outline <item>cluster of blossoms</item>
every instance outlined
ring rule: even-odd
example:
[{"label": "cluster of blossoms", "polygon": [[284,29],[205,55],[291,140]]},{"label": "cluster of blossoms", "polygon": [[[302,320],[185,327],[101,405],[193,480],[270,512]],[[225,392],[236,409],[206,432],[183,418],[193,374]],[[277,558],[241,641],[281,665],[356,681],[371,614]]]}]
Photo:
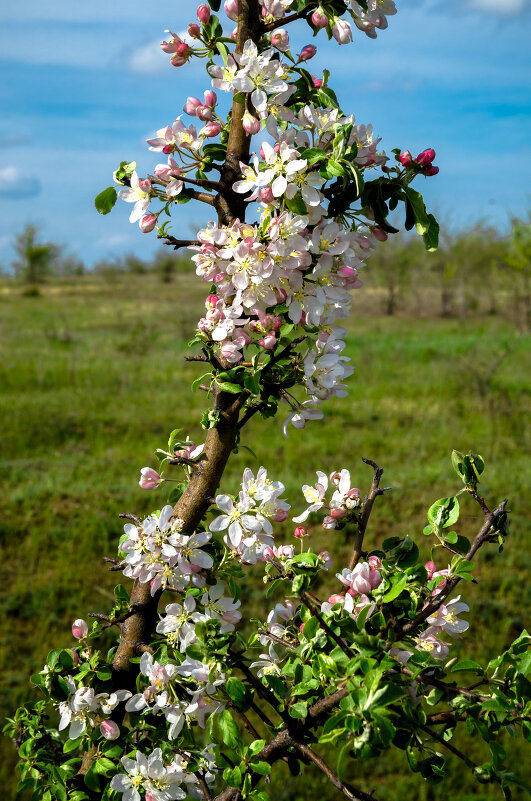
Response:
[{"label": "cluster of blossoms", "polygon": [[[310,504],[303,513],[292,519],[296,523],[301,523],[307,520],[310,514],[326,508],[327,512],[322,522],[323,528],[328,529],[334,529],[342,519],[350,515],[355,514],[355,510],[360,506],[361,500],[359,488],[351,487],[350,473],[347,469],[331,472],[329,478],[323,471],[316,471],[318,480],[314,486],[308,485],[303,485],[302,489],[305,500]],[[329,501],[325,497],[328,490],[333,488],[334,490]]]},{"label": "cluster of blossoms", "polygon": [[185,798],[189,795],[195,798],[204,798],[204,794],[196,774],[187,773],[187,766],[192,760],[200,765],[206,786],[213,786],[215,779],[213,757],[210,750],[213,746],[207,746],[199,756],[180,752],[173,755],[170,762],[164,761],[161,749],[157,748],[147,757],[138,750],[135,755],[135,760],[125,756],[120,759],[126,773],[115,775],[110,782],[111,789],[122,794],[122,801],[140,801],[141,797],[140,791],[144,792],[146,801],[175,801]]},{"label": "cluster of blossoms", "polygon": [[[65,680],[69,694],[67,699],[59,704],[60,723],[58,727],[60,731],[69,727],[68,735],[70,739],[74,740],[81,736],[88,728],[94,728],[97,718],[101,721],[102,717],[108,718],[119,703],[129,698],[131,693],[125,690],[119,690],[110,694],[106,693],[96,693],[92,687],[82,686],[77,686],[71,676],[66,676]],[[119,735],[119,727],[111,720],[103,720],[100,725],[100,729],[104,737],[111,740],[116,739]]]},{"label": "cluster of blossoms", "polygon": [[260,467],[255,477],[249,467],[245,469],[237,502],[227,495],[218,495],[215,499],[215,504],[222,514],[214,518],[209,527],[211,532],[227,531],[224,537],[225,546],[244,564],[255,564],[266,559],[268,552],[274,552],[273,526],[272,522],[282,522],[287,519],[290,506],[281,496],[285,489],[283,483],[268,479],[266,468]]},{"label": "cluster of blossoms", "polygon": [[211,535],[207,532],[198,532],[190,535],[182,533],[183,521],[179,519],[172,519],[173,509],[168,504],[157,514],[149,515],[141,525],[126,524],[124,528],[125,534],[120,544],[120,549],[125,555],[124,575],[144,583],[150,582],[153,596],[160,589],[169,588],[182,591],[189,585],[200,587],[205,584],[204,570],[212,567],[213,561],[212,556],[201,548],[209,542]]}]

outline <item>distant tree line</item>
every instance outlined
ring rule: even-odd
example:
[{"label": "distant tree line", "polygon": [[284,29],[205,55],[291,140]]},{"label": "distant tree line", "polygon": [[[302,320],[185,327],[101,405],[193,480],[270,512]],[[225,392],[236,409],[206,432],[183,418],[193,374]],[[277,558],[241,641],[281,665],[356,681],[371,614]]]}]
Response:
[{"label": "distant tree line", "polygon": [[[458,234],[444,234],[438,251],[427,254],[419,237],[401,235],[391,236],[385,244],[375,249],[362,279],[379,312],[391,315],[404,312],[418,314],[437,311],[443,316],[465,317],[471,314],[506,314],[523,330],[531,329],[531,221],[514,220],[510,234],[503,236],[494,228],[481,224]],[[164,283],[170,283],[177,274],[190,269],[190,261],[186,253],[162,249],[150,260],[143,260],[133,254],[101,260],[89,270],[78,257],[70,255],[63,246],[53,242],[42,242],[36,227],[28,224],[15,238],[16,257],[7,275],[33,288],[48,281],[97,275],[108,281],[118,280],[123,275],[156,275]]]}]

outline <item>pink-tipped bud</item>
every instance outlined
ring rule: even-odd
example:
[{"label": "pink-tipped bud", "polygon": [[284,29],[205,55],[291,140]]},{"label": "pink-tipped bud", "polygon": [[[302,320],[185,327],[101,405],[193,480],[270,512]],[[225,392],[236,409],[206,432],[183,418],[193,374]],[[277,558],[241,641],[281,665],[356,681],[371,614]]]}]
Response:
[{"label": "pink-tipped bud", "polygon": [[99,728],[102,735],[106,740],[112,741],[117,739],[120,735],[120,729],[118,725],[112,720],[108,719],[102,721]]},{"label": "pink-tipped bud", "polygon": [[294,531],[293,537],[300,539],[307,537],[307,531],[305,527],[303,526],[297,526]]},{"label": "pink-tipped bud", "polygon": [[328,23],[328,18],[322,9],[318,7],[313,13],[311,17],[311,21],[314,26],[319,29],[325,28]]},{"label": "pink-tipped bud", "polygon": [[161,477],[158,472],[149,467],[145,467],[141,469],[141,476],[139,481],[139,485],[142,489],[147,490],[153,490],[157,488],[162,481]]},{"label": "pink-tipped bud", "polygon": [[413,160],[410,151],[403,151],[399,156],[399,160],[403,166],[407,167],[411,165]]},{"label": "pink-tipped bud", "polygon": [[202,105],[197,108],[196,113],[197,118],[204,122],[212,121],[213,111],[209,106]]},{"label": "pink-tipped bud", "polygon": [[216,106],[217,102],[217,97],[216,93],[212,90],[206,90],[204,93],[204,105],[212,109]]},{"label": "pink-tipped bud", "polygon": [[175,54],[170,58],[170,63],[175,67],[179,67],[184,66],[187,62],[187,58],[185,58],[177,54]]},{"label": "pink-tipped bud", "polygon": [[373,555],[368,558],[368,562],[370,567],[376,569],[380,567],[381,567],[381,559],[377,556]]},{"label": "pink-tipped bud", "polygon": [[259,340],[260,346],[268,350],[274,348],[276,344],[276,337],[274,333],[270,332],[264,337]]},{"label": "pink-tipped bud", "polygon": [[277,316],[275,317],[274,317],[272,322],[273,330],[278,331],[279,331],[283,324],[283,320],[281,316]]},{"label": "pink-tipped bud", "polygon": [[238,31],[238,27],[237,27],[231,32],[230,37],[231,39],[236,42],[237,40]]},{"label": "pink-tipped bud", "polygon": [[243,116],[242,125],[245,131],[249,135],[253,135],[259,132],[261,127],[260,121],[255,117],[248,111],[246,111]]},{"label": "pink-tipped bud", "polygon": [[191,52],[191,48],[186,42],[182,42],[177,45],[176,54],[178,56],[185,59],[189,58]]},{"label": "pink-tipped bud", "polygon": [[330,515],[326,515],[328,516],[325,516],[322,522],[322,527],[325,529],[335,529],[336,527],[336,520]]},{"label": "pink-tipped bud", "polygon": [[419,165],[425,167],[430,166],[435,158],[436,154],[434,150],[430,148],[423,151],[416,157],[415,162]]},{"label": "pink-tipped bud", "polygon": [[207,4],[200,4],[197,9],[197,17],[199,21],[202,25],[206,25],[210,20],[211,13],[210,8]]},{"label": "pink-tipped bud", "polygon": [[344,597],[340,594],[332,594],[328,599],[328,603],[332,604],[333,605],[337,603],[341,603],[341,605],[344,601]]},{"label": "pink-tipped bud", "polygon": [[345,516],[346,512],[344,509],[340,508],[332,508],[330,511],[330,515],[334,520],[338,520],[343,518]]},{"label": "pink-tipped bud", "polygon": [[209,309],[214,309],[219,301],[219,300],[218,296],[212,294],[208,296],[207,297],[205,301],[205,306]]},{"label": "pink-tipped bud", "polygon": [[352,32],[351,25],[346,21],[336,17],[332,28],[333,35],[339,45],[348,44],[346,43],[352,42]]},{"label": "pink-tipped bud", "polygon": [[273,515],[271,519],[275,522],[279,523],[283,522],[287,519],[288,515],[288,512],[284,510],[278,510],[275,515]]},{"label": "pink-tipped bud", "polygon": [[70,655],[71,654],[73,661],[74,666],[78,666],[80,662],[80,658],[78,652],[74,650],[69,650]]},{"label": "pink-tipped bud", "polygon": [[211,330],[211,326],[208,321],[204,318],[201,318],[198,322],[197,327],[199,331],[206,333],[210,331]]},{"label": "pink-tipped bud", "polygon": [[221,123],[214,121],[208,123],[204,127],[201,132],[205,137],[210,138],[218,136],[221,131]]},{"label": "pink-tipped bud", "polygon": [[439,168],[435,166],[432,165],[425,170],[425,174],[428,176],[433,176],[439,173]]},{"label": "pink-tipped bud", "polygon": [[386,231],[384,231],[381,227],[378,226],[372,229],[373,234],[376,239],[382,242],[387,240],[388,239],[388,235]]},{"label": "pink-tipped bud", "polygon": [[87,636],[88,632],[88,624],[82,619],[76,619],[72,625],[72,634],[76,639],[81,640]]},{"label": "pink-tipped bud", "polygon": [[157,223],[157,216],[153,214],[147,214],[142,217],[139,222],[139,227],[143,233],[148,233],[154,230]]},{"label": "pink-tipped bud", "polygon": [[271,39],[271,43],[273,47],[283,52],[287,52],[289,49],[289,35],[287,31],[283,29],[277,29],[272,35]]},{"label": "pink-tipped bud", "polygon": [[264,203],[268,204],[273,202],[275,198],[271,187],[267,186],[260,189],[260,195],[261,199]]},{"label": "pink-tipped bud", "polygon": [[316,76],[312,76],[312,80],[314,87],[314,88],[318,89],[322,87],[324,81]]},{"label": "pink-tipped bud", "polygon": [[428,574],[428,579],[431,579],[433,575],[437,568],[436,569],[436,564],[432,561],[427,561],[424,566]]},{"label": "pink-tipped bud", "polygon": [[314,45],[306,45],[302,50],[298,58],[299,61],[306,61],[312,59],[316,54],[317,50]]},{"label": "pink-tipped bud", "polygon": [[195,97],[189,96],[183,108],[186,113],[193,116],[196,116],[197,110],[199,108],[203,105],[199,99]]},{"label": "pink-tipped bud", "polygon": [[198,39],[201,37],[201,30],[198,24],[194,23],[190,23],[188,26],[188,33],[191,38]]},{"label": "pink-tipped bud", "polygon": [[276,559],[276,555],[274,549],[269,546],[265,548],[264,549],[262,553],[262,554],[266,562],[274,561]]},{"label": "pink-tipped bud", "polygon": [[238,0],[225,0],[224,5],[225,12],[230,19],[237,22],[238,18]]}]

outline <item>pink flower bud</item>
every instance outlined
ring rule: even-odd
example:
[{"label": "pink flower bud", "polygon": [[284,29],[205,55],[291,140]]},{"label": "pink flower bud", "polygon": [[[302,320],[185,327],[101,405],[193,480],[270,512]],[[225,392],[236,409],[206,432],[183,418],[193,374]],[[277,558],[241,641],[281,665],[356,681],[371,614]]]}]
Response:
[{"label": "pink flower bud", "polygon": [[329,529],[335,529],[336,527],[336,521],[332,516],[328,515],[324,517],[322,524],[323,528],[328,530]]},{"label": "pink flower bud", "polygon": [[281,558],[286,558],[288,559],[293,558],[294,552],[292,545],[282,545],[277,548],[277,556]]},{"label": "pink flower bud", "polygon": [[283,324],[283,320],[281,316],[277,316],[273,318],[272,324],[273,328],[275,331],[279,331]]},{"label": "pink flower bud", "polygon": [[272,547],[268,546],[269,547],[264,548],[262,554],[266,562],[274,561],[276,557],[275,551]]},{"label": "pink flower bud", "polygon": [[187,62],[187,58],[182,58],[184,57],[177,55],[179,54],[175,54],[171,57],[170,62],[172,66],[179,67],[184,66]]},{"label": "pink flower bud", "polygon": [[279,523],[283,522],[287,519],[288,515],[287,511],[283,510],[279,510],[275,515],[273,515],[271,519],[275,522]]},{"label": "pink flower bud", "polygon": [[182,42],[177,45],[176,55],[182,58],[187,59],[191,53],[191,48],[186,42]]},{"label": "pink flower bud", "polygon": [[427,149],[423,151],[416,157],[415,162],[421,166],[430,166],[435,158],[436,154],[433,149]]},{"label": "pink flower bud", "polygon": [[388,235],[386,231],[384,231],[381,227],[378,226],[372,229],[373,234],[376,239],[382,242],[387,240],[388,239]]},{"label": "pink flower bud", "polygon": [[201,318],[198,322],[197,326],[199,331],[206,333],[210,331],[211,327],[209,323],[205,318]]},{"label": "pink flower bud", "polygon": [[435,166],[432,165],[426,169],[425,174],[428,176],[433,176],[439,173],[439,168]]},{"label": "pink flower bud", "polygon": [[212,295],[212,294],[207,297],[205,301],[205,306],[209,309],[211,309],[215,308],[219,300],[219,299],[216,295]]},{"label": "pink flower bud", "polygon": [[271,187],[267,186],[260,189],[260,196],[262,201],[267,204],[274,202],[274,196]]},{"label": "pink flower bud", "polygon": [[237,22],[238,18],[238,0],[225,0],[224,5],[225,12],[230,19]]},{"label": "pink flower bud", "polygon": [[80,658],[78,652],[74,650],[69,650],[70,655],[71,654],[73,661],[74,666],[78,666],[80,662]]},{"label": "pink flower bud", "polygon": [[334,520],[338,520],[341,519],[345,516],[346,512],[344,509],[340,508],[334,508],[330,510],[330,515]]},{"label": "pink flower bud", "polygon": [[156,215],[152,214],[147,214],[142,217],[139,222],[139,227],[143,233],[148,233],[154,230],[157,223],[157,219]]},{"label": "pink flower bud", "polygon": [[312,76],[312,80],[313,82],[314,88],[318,89],[322,87],[324,81],[316,76]]},{"label": "pink flower bud", "polygon": [[149,467],[145,467],[141,469],[141,477],[139,481],[139,486],[143,489],[147,490],[151,490],[155,489],[159,486],[162,481],[161,477],[158,472]]},{"label": "pink flower bud", "polygon": [[213,115],[213,111],[211,108],[204,105],[202,105],[197,108],[196,113],[197,118],[204,122],[207,122],[211,120]]},{"label": "pink flower bud", "polygon": [[247,111],[246,110],[243,117],[242,124],[245,131],[248,135],[252,135],[258,133],[261,127],[259,120]]},{"label": "pink flower bud", "polygon": [[199,99],[195,97],[189,96],[183,108],[186,113],[190,115],[195,116],[198,108],[199,108],[203,105]]},{"label": "pink flower bud", "polygon": [[352,32],[351,25],[346,21],[336,17],[334,20],[334,23],[332,27],[332,32],[334,37],[340,46],[352,41]]},{"label": "pink flower bud", "polygon": [[210,20],[211,13],[208,4],[203,4],[198,6],[197,11],[197,17],[199,21],[202,25],[206,25]]},{"label": "pink flower bud", "polygon": [[276,337],[274,333],[270,332],[263,338],[259,340],[260,346],[268,350],[274,348],[276,344]]},{"label": "pink flower bud", "polygon": [[233,41],[237,41],[238,30],[237,26],[232,32],[230,35],[230,37]]},{"label": "pink flower bud", "polygon": [[410,151],[403,151],[399,156],[399,160],[403,166],[407,167],[410,166],[413,160]]},{"label": "pink flower bud", "polygon": [[118,725],[112,720],[108,719],[102,721],[99,728],[102,735],[105,739],[110,741],[115,740],[120,736],[120,730]]},{"label": "pink flower bud", "polygon": [[82,619],[76,619],[72,625],[72,634],[75,638],[79,640],[83,639],[87,636],[88,632],[88,624]]},{"label": "pink flower bud", "polygon": [[294,532],[293,536],[296,538],[301,539],[307,536],[307,531],[305,527],[303,526],[297,526],[294,531]]},{"label": "pink flower bud", "polygon": [[317,8],[313,13],[311,17],[311,21],[314,26],[319,29],[325,28],[328,23],[328,18],[321,8]]},{"label": "pink flower bud", "polygon": [[381,567],[381,561],[379,557],[374,555],[373,555],[368,558],[368,562],[371,568],[377,569],[377,568]]},{"label": "pink flower bud", "polygon": [[289,48],[289,35],[287,31],[283,29],[278,29],[272,34],[271,41],[272,46],[281,51],[286,52]]},{"label": "pink flower bud", "polygon": [[306,45],[302,50],[298,58],[299,61],[305,61],[309,60],[315,56],[317,51],[315,45]]},{"label": "pink flower bud", "polygon": [[212,109],[216,106],[217,102],[217,97],[216,93],[212,90],[206,90],[204,93],[204,105]]},{"label": "pink flower bud", "polygon": [[338,271],[338,275],[345,278],[350,278],[357,275],[357,273],[356,269],[349,266],[342,266]]},{"label": "pink flower bud", "polygon": [[433,574],[436,570],[436,564],[432,561],[427,561],[424,566],[428,574],[428,579],[432,578]]},{"label": "pink flower bud", "polygon": [[148,233],[152,231],[155,227],[157,223],[157,215],[151,214],[144,215],[139,221],[139,227],[143,233]]},{"label": "pink flower bud", "polygon": [[190,23],[188,26],[188,33],[191,38],[198,39],[201,37],[201,30],[199,26],[195,23]]},{"label": "pink flower bud", "polygon": [[205,137],[210,138],[218,136],[221,131],[221,124],[215,121],[207,123],[202,130]]},{"label": "pink flower bud", "polygon": [[329,603],[333,605],[337,603],[343,603],[344,601],[344,597],[340,594],[332,594],[328,599],[328,603]]}]

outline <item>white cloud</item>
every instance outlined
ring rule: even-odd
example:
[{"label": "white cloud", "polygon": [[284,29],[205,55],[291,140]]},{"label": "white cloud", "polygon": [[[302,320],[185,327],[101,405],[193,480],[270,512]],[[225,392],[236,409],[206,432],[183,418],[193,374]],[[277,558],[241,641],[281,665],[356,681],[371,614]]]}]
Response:
[{"label": "white cloud", "polygon": [[28,178],[22,170],[15,166],[11,165],[0,169],[0,198],[7,197],[11,200],[25,199],[39,195],[41,191],[41,183],[35,178]]}]

